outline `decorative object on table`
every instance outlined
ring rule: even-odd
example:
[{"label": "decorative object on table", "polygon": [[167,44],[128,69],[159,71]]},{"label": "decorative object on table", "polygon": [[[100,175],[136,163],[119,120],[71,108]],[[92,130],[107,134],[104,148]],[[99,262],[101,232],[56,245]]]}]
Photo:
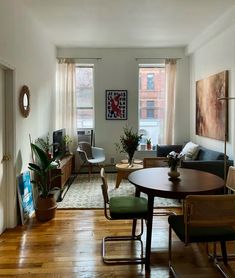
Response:
[{"label": "decorative object on table", "polygon": [[133,131],[132,128],[130,128],[126,126],[126,127],[123,128],[124,133],[125,134],[120,136],[120,143],[116,143],[116,150],[120,152],[121,153],[126,153],[128,156],[128,163],[130,167],[132,166],[134,154],[138,147],[142,138],[142,135],[139,135],[138,132]]},{"label": "decorative object on table", "polygon": [[177,153],[173,151],[167,155],[167,160],[169,168],[170,166],[170,171],[168,172],[168,176],[169,174],[171,180],[177,180],[179,178],[180,174],[177,169],[180,163],[180,161],[184,155],[181,153]]},{"label": "decorative object on table", "polygon": [[55,214],[57,206],[56,201],[52,193],[53,187],[52,189],[51,182],[55,179],[60,175],[58,175],[51,177],[51,170],[57,168],[58,164],[53,158],[49,158],[47,153],[42,149],[35,144],[31,143],[31,150],[35,156],[35,160],[33,163],[29,163],[28,166],[29,169],[34,172],[34,178],[31,182],[35,185],[38,192],[38,195],[35,202],[36,206],[35,210],[37,219],[41,221],[46,221],[50,220],[55,217]]},{"label": "decorative object on table", "polygon": [[23,117],[28,117],[30,110],[30,91],[28,86],[24,85],[24,87],[23,85],[20,91],[19,101],[19,105],[20,111]]},{"label": "decorative object on table", "polygon": [[21,220],[22,224],[25,224],[27,222],[34,212],[33,194],[30,179],[30,173],[31,172],[27,171],[18,176],[17,181],[18,179],[18,195],[20,212],[21,216]]},{"label": "decorative object on table", "polygon": [[127,118],[127,90],[106,90],[106,120],[126,120]]},{"label": "decorative object on table", "polygon": [[146,140],[147,150],[151,150],[151,138],[149,138]]},{"label": "decorative object on table", "polygon": [[224,140],[224,134],[227,133],[228,128],[227,121],[228,114],[227,111],[228,101],[221,102],[217,99],[223,98],[227,98],[228,94],[228,71],[224,71],[217,74],[211,76],[202,80],[196,81],[196,134],[198,135],[216,139],[219,140]]}]

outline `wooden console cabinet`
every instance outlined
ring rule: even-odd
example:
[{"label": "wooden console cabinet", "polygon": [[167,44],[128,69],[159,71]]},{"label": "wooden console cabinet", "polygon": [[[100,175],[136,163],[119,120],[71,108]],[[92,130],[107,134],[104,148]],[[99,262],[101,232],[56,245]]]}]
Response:
[{"label": "wooden console cabinet", "polygon": [[73,155],[68,155],[61,159],[60,162],[59,166],[57,169],[53,169],[52,172],[52,177],[57,176],[55,175],[60,175],[52,181],[52,187],[57,187],[61,189],[63,189],[64,186],[70,177],[72,173],[73,165]]}]

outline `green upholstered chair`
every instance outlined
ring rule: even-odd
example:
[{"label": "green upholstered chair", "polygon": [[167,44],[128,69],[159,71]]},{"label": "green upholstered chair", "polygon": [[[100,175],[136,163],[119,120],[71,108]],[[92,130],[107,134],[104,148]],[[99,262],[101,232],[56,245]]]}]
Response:
[{"label": "green upholstered chair", "polygon": [[[220,242],[222,257],[224,265],[228,265],[228,261],[226,247],[226,241],[235,241],[235,230],[233,227],[235,224],[235,195],[193,195],[191,196],[187,196],[185,200],[184,211],[184,215],[172,215],[168,217],[169,227],[169,269],[176,278],[176,273],[172,264],[172,243],[171,236],[173,230],[181,241],[186,245],[190,243],[197,243],[202,242],[206,243],[213,242],[213,243]],[[214,251],[212,258],[216,266],[225,277],[229,277],[225,272],[222,265],[219,263],[217,254]]]},{"label": "green upholstered chair", "polygon": [[[147,216],[147,210],[148,212],[147,203],[147,199],[142,197],[127,196],[111,197],[109,200],[108,191],[108,187],[107,180],[105,174],[104,168],[102,168],[100,172],[101,177],[102,181],[102,190],[104,201],[104,209],[105,217],[109,220],[128,220],[141,219],[141,231],[137,236],[134,228],[131,235],[125,236],[108,236],[103,238],[102,245],[102,251],[103,261],[106,263],[144,263],[145,259],[143,255],[143,244],[141,238],[143,231],[143,223]],[[115,241],[139,241],[141,246],[140,256],[130,257],[122,257],[115,258],[107,255],[106,249],[106,243]]]}]

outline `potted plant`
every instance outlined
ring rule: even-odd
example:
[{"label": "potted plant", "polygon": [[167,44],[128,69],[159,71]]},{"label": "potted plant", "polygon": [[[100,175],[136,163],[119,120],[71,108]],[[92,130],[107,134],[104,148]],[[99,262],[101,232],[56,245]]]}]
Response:
[{"label": "potted plant", "polygon": [[52,151],[53,143],[50,143],[49,134],[49,132],[45,139],[43,138],[38,138],[35,143],[40,145],[42,149],[46,152],[49,158],[53,157],[52,156]]},{"label": "potted plant", "polygon": [[70,147],[71,142],[72,144],[72,139],[69,135],[65,135],[63,139],[63,140],[65,147],[65,155],[70,155],[71,154]]},{"label": "potted plant", "polygon": [[133,161],[133,158],[134,154],[138,147],[139,146],[142,135],[140,135],[136,132],[133,131],[132,128],[128,128],[127,126],[123,128],[124,132],[124,135],[121,135],[120,138],[120,143],[116,143],[116,150],[117,150],[122,153],[122,152],[127,153],[128,157],[128,162],[129,166],[131,166]]},{"label": "potted plant", "polygon": [[53,179],[55,179],[58,175],[51,177],[51,170],[58,167],[58,163],[54,161],[54,159],[49,157],[46,151],[41,148],[35,144],[31,143],[31,149],[35,156],[35,163],[29,163],[28,168],[34,172],[34,178],[31,182],[37,187],[38,195],[35,202],[35,211],[37,219],[41,221],[47,221],[55,217],[55,213],[57,206],[56,201],[52,193],[51,183]]},{"label": "potted plant", "polygon": [[148,138],[146,141],[147,146],[147,150],[151,150],[151,138]]}]

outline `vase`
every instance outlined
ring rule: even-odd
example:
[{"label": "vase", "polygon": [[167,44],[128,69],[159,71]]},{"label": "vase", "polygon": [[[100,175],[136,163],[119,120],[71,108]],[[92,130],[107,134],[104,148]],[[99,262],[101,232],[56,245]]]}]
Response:
[{"label": "vase", "polygon": [[128,155],[128,167],[132,167],[133,165],[133,155]]},{"label": "vase", "polygon": [[173,180],[178,180],[180,175],[180,172],[177,171],[177,167],[171,167],[169,173],[168,171],[168,175],[170,178],[168,179]]}]

